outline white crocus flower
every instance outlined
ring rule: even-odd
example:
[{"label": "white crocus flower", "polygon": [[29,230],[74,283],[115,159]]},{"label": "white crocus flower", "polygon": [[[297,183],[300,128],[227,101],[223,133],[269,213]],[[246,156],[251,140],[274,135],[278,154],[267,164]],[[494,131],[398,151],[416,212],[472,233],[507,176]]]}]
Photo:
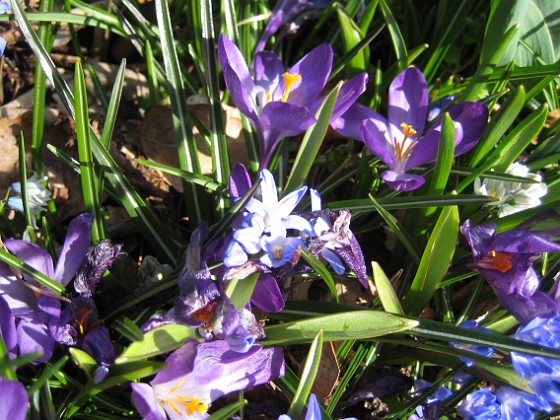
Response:
[{"label": "white crocus flower", "polygon": [[540,198],[546,195],[547,191],[547,187],[540,175],[529,172],[529,168],[516,162],[507,167],[506,173],[511,175],[530,179],[537,182],[528,182],[506,181],[494,179],[477,178],[474,183],[474,190],[476,194],[496,198],[498,201],[487,204],[487,206],[498,206],[498,217],[502,217],[527,209],[535,207],[541,204]]}]

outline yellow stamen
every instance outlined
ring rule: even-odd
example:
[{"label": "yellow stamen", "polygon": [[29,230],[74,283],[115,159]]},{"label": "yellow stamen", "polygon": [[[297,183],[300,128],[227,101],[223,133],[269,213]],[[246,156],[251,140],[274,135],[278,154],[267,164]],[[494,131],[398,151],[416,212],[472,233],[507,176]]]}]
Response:
[{"label": "yellow stamen", "polygon": [[209,406],[208,400],[193,397],[181,396],[180,395],[159,400],[163,404],[168,404],[174,412],[180,415],[183,414],[178,406],[183,406],[187,415],[191,415],[195,413],[204,414],[208,412]]},{"label": "yellow stamen", "polygon": [[281,99],[282,102],[287,102],[290,92],[291,89],[294,83],[302,79],[301,75],[293,74],[287,72],[283,74],[283,75],[285,86],[284,94],[282,98]]},{"label": "yellow stamen", "polygon": [[87,310],[84,308],[80,308],[79,310],[80,318],[76,319],[76,321],[78,325],[80,333],[83,337],[88,328],[87,321],[88,323],[88,319],[89,315],[94,311],[91,309]]},{"label": "yellow stamen", "polygon": [[[397,160],[401,161],[409,155],[413,147],[416,143],[418,139],[412,139],[413,135],[417,134],[417,131],[410,125],[403,122],[400,126],[401,126],[404,137],[401,142],[395,138],[394,139],[395,149]],[[408,139],[412,140],[411,141],[406,148],[404,147]]]}]

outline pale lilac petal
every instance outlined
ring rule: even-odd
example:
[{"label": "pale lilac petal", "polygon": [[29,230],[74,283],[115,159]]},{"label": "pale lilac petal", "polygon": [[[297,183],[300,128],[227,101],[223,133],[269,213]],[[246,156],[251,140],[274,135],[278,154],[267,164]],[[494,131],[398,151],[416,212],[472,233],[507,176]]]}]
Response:
[{"label": "pale lilac petal", "polygon": [[281,291],[275,278],[269,274],[264,273],[259,276],[258,282],[257,280],[251,299],[251,304],[255,306],[264,312],[273,313],[279,312],[284,308],[285,302]]},{"label": "pale lilac petal", "polygon": [[300,216],[294,215],[288,215],[284,221],[284,225],[286,229],[291,229],[306,233],[309,235],[313,235],[313,229],[309,221],[304,218]]},{"label": "pale lilac petal", "polygon": [[337,274],[342,275],[345,271],[346,270],[341,260],[335,252],[327,248],[324,248],[321,252],[321,256],[330,264],[333,269]]},{"label": "pale lilac petal", "polygon": [[295,191],[293,191],[288,194],[279,201],[277,206],[277,210],[282,217],[286,217],[292,213],[301,200],[305,195],[309,187],[305,186]]},{"label": "pale lilac petal", "polygon": [[4,419],[15,420],[25,420],[28,406],[28,399],[26,389],[20,382],[13,380],[6,380],[4,381],[0,381],[0,395],[3,395],[0,399],[0,412]]},{"label": "pale lilac petal", "polygon": [[311,212],[312,211],[320,211],[322,208],[322,199],[320,195],[319,191],[316,190],[312,188],[310,188]]},{"label": "pale lilac petal", "polygon": [[20,316],[28,313],[32,311],[36,304],[36,297],[33,292],[33,290],[28,287],[21,281],[16,278],[8,265],[0,263],[0,294],[7,303],[14,316]]},{"label": "pale lilac petal", "polygon": [[146,420],[168,420],[163,409],[158,404],[155,391],[153,387],[147,384],[141,383],[135,383],[131,383],[132,393],[132,401],[139,415]]},{"label": "pale lilac petal", "polygon": [[[268,51],[264,51],[255,55],[253,66],[256,85],[260,88],[262,88],[264,92],[268,92],[269,96],[269,101],[278,101],[282,96],[283,92],[273,96],[274,91],[283,81],[282,75],[284,72],[284,66],[280,58],[277,54]],[[264,102],[261,104],[264,106]]]},{"label": "pale lilac petal", "polygon": [[4,38],[0,36],[0,57],[2,57],[6,48],[7,44],[7,43]]},{"label": "pale lilac petal", "polygon": [[54,279],[65,287],[74,277],[84,261],[91,242],[91,225],[93,221],[93,215],[85,213],[74,218],[70,224],[55,270]]},{"label": "pale lilac petal", "polygon": [[[362,135],[360,130],[363,121],[371,118],[375,118],[377,114],[370,108],[358,103],[354,103],[346,112],[335,119],[331,119],[331,127],[338,133],[343,136],[359,141],[363,141]],[[388,123],[385,118],[379,115],[385,121],[384,126],[387,127]]]},{"label": "pale lilac petal", "polygon": [[327,44],[321,44],[312,50],[293,66],[289,69],[288,73],[301,75],[302,78],[299,84],[290,92],[289,99],[290,103],[303,106],[309,106],[319,97],[329,77],[332,68],[333,54],[331,46]]},{"label": "pale lilac petal", "polygon": [[197,366],[195,360],[199,346],[198,342],[194,340],[190,340],[169,355],[166,360],[167,367],[159,372],[151,383],[153,385],[165,383],[177,379],[184,375],[190,374],[194,370],[199,369],[203,366]]},{"label": "pale lilac petal", "polygon": [[264,107],[261,114],[261,122],[263,129],[263,144],[262,144],[260,168],[266,168],[267,164],[280,141],[288,137],[299,135],[309,128],[316,120],[307,108],[295,105],[291,103],[277,102],[271,102]]},{"label": "pale lilac petal", "polygon": [[393,168],[395,165],[395,159],[393,151],[389,144],[389,139],[386,125],[383,131],[379,127],[383,127],[381,119],[376,125],[376,120],[372,119],[367,120],[363,121],[361,128],[361,135],[364,142],[370,151],[381,160],[386,163],[389,168]]},{"label": "pale lilac petal", "polygon": [[382,173],[381,177],[389,186],[397,191],[410,191],[415,190],[419,188],[425,183],[425,179],[419,175],[415,175],[406,173],[399,173],[389,170]]},{"label": "pale lilac petal", "polygon": [[234,240],[232,240],[228,245],[224,255],[223,262],[226,267],[236,267],[241,265],[245,263],[248,259],[247,253],[240,243]]},{"label": "pale lilac petal", "polygon": [[458,132],[456,128],[455,149],[455,157],[465,153],[475,146],[476,142],[480,139],[487,125],[488,119],[488,110],[486,106],[478,102],[464,102],[450,108],[448,112],[454,122],[459,124],[460,128],[461,137],[457,136]]},{"label": "pale lilac petal", "polygon": [[[277,206],[278,202],[278,194],[273,174],[267,169],[263,169],[260,173],[261,182],[260,186],[261,190],[261,201],[264,206],[272,208]],[[249,207],[249,204],[253,204],[257,205],[255,201],[258,203],[258,200],[252,200],[254,203],[248,203],[247,209],[252,212],[258,211]]]},{"label": "pale lilac petal", "polygon": [[[410,125],[416,130],[419,136],[422,134],[426,120],[429,101],[428,90],[426,81],[421,71],[415,68],[408,68],[399,74],[392,82],[389,89],[388,121],[400,132],[400,125],[403,123]],[[393,135],[398,134],[394,132]]]},{"label": "pale lilac petal", "polygon": [[321,420],[322,416],[319,404],[316,395],[312,393],[309,395],[307,411],[305,418],[305,420]]},{"label": "pale lilac petal", "polygon": [[4,243],[9,252],[40,272],[53,279],[54,274],[52,258],[49,253],[39,246],[33,243],[21,240],[13,239],[7,239]]}]

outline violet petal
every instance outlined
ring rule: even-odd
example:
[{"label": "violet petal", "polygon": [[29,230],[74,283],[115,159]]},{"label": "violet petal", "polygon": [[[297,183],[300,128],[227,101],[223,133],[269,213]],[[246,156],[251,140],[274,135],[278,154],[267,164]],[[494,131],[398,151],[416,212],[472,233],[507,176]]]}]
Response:
[{"label": "violet petal", "polygon": [[62,285],[65,286],[73,279],[84,260],[91,242],[91,227],[93,220],[93,215],[85,213],[76,217],[71,221],[56,267],[54,275],[54,279]]}]

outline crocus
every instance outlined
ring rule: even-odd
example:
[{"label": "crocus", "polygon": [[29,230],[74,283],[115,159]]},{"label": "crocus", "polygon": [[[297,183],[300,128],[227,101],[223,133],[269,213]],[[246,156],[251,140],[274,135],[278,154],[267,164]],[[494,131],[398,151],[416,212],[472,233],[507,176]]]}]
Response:
[{"label": "crocus", "polygon": [[2,397],[0,400],[0,412],[3,418],[13,420],[25,420],[27,415],[28,401],[27,393],[25,388],[18,380],[2,380],[0,377],[0,394]]},{"label": "crocus", "polygon": [[540,253],[549,252],[560,252],[560,244],[555,243],[544,231],[536,233],[530,229],[533,219],[529,219],[523,226],[498,234],[496,225],[491,223],[477,226],[471,226],[469,219],[461,226],[460,230],[470,246],[473,254],[474,269],[480,273],[488,282],[504,306],[522,323],[526,323],[536,316],[546,314],[550,315],[558,312],[558,304],[546,294],[537,290],[540,282],[539,277],[532,266],[532,262]]},{"label": "crocus", "polygon": [[[415,68],[408,68],[397,76],[390,85],[389,92],[388,119],[362,106],[352,107],[341,119],[345,121],[337,126],[340,133],[356,136],[356,129],[348,126],[361,124],[359,140],[363,140],[371,152],[387,165],[387,170],[381,174],[382,179],[392,188],[398,191],[410,191],[419,188],[426,180],[421,176],[408,173],[415,167],[435,161],[437,154],[441,130],[441,119],[437,120],[423,136],[428,113],[429,103],[427,83],[421,71]],[[453,106],[447,111],[454,122],[455,130],[455,156],[465,153],[475,145],[487,125],[488,111],[485,105],[477,102],[465,102]]]},{"label": "crocus", "polygon": [[[285,138],[301,134],[315,122],[314,112],[318,109],[324,98],[320,97],[331,72],[333,56],[332,48],[327,44],[322,44],[312,50],[288,70],[284,72],[284,67],[279,56],[269,51],[260,51],[255,55],[252,72],[249,68],[237,46],[223,34],[219,39],[218,54],[225,81],[233,102],[241,112],[247,116],[253,125],[260,140],[260,169],[266,168],[273,153],[280,141]],[[331,117],[332,122],[350,107],[365,89],[368,74],[362,73],[349,81],[341,87]]]},{"label": "crocus", "polygon": [[515,176],[527,178],[536,182],[527,182],[507,181],[494,179],[476,178],[474,184],[474,190],[476,194],[493,197],[499,200],[487,204],[484,206],[496,206],[498,209],[498,217],[503,217],[527,209],[535,207],[541,204],[541,198],[547,194],[547,184],[541,182],[542,178],[539,174],[530,173],[528,167],[516,162],[507,167],[506,173]]},{"label": "crocus", "polygon": [[241,354],[231,351],[225,341],[217,341],[198,344],[195,340],[190,340],[166,359],[167,367],[156,375],[150,384],[140,383],[132,383],[132,400],[139,413],[143,418],[156,420],[175,419],[203,419],[208,417],[207,411],[213,401],[231,392],[266,383],[283,376],[285,371],[284,358],[282,349],[277,347],[264,348],[255,345],[248,353]]},{"label": "crocus", "polygon": [[[49,325],[57,321],[60,316],[60,300],[51,296],[48,290],[43,290],[24,274],[20,281],[9,266],[0,263],[0,293],[17,319],[17,330],[19,354],[27,354],[39,351],[43,352],[43,356],[35,361],[37,363],[48,360],[54,348],[55,341],[49,330]],[[63,286],[67,285],[76,275],[86,256],[91,239],[91,225],[93,218],[88,214],[82,214],[74,219],[70,224],[56,267],[53,267],[52,257],[43,249],[36,244],[21,240],[9,239],[4,242],[6,249],[18,258]],[[29,288],[23,282],[30,283]],[[38,296],[34,293],[38,291]]]}]

